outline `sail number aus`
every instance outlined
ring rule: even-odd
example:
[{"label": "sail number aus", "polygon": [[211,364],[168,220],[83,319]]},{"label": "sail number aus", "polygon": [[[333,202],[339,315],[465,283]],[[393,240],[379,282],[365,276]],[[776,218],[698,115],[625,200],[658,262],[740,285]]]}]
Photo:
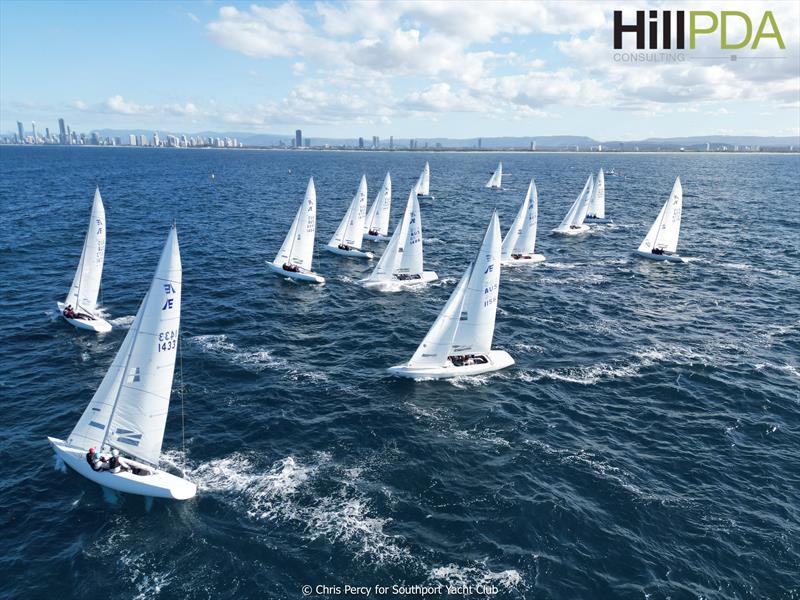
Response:
[{"label": "sail number aus", "polygon": [[158,352],[174,350],[177,346],[177,342],[178,334],[177,330],[160,332],[158,336],[157,346]]}]

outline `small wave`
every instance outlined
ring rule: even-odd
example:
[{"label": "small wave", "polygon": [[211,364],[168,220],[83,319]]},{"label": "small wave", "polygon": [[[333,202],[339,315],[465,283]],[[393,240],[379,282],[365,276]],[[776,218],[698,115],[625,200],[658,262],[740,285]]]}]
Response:
[{"label": "small wave", "polygon": [[445,241],[435,237],[432,237],[428,238],[423,238],[423,243],[426,244],[446,244],[446,242]]},{"label": "small wave", "polygon": [[477,562],[474,566],[461,566],[451,563],[447,565],[432,568],[429,573],[429,581],[442,583],[449,587],[466,588],[473,588],[495,586],[504,591],[520,591],[525,588],[522,576],[515,568],[496,572],[489,569],[484,562]]},{"label": "small wave", "polygon": [[207,335],[194,336],[191,341],[198,344],[203,350],[212,354],[222,355],[226,360],[247,370],[255,372],[259,372],[269,368],[275,368],[284,369],[288,363],[283,359],[274,357],[269,349],[258,349],[250,351],[243,351],[234,344],[229,342],[226,334],[213,334]]},{"label": "small wave", "polygon": [[132,323],[135,318],[135,315],[129,315],[127,316],[118,317],[109,321],[109,322],[113,327],[121,329],[129,329]]}]

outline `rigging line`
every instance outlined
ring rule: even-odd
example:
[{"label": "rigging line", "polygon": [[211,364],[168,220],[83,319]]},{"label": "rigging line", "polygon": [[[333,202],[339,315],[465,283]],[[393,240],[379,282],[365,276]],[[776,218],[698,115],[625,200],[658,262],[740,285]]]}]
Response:
[{"label": "rigging line", "polygon": [[183,359],[182,352],[183,340],[182,342],[183,335],[181,330],[179,330],[178,342],[179,370],[179,380],[180,378],[179,392],[181,400],[181,418],[182,440],[182,469],[185,476],[186,469],[186,456],[185,433],[185,414],[184,405],[185,391],[183,375]]}]

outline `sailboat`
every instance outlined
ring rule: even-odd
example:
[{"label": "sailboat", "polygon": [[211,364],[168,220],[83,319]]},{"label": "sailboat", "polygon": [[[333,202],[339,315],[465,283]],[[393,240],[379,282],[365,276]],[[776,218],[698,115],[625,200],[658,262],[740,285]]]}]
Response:
[{"label": "sailboat", "polygon": [[634,253],[640,257],[653,260],[685,263],[689,260],[676,254],[681,221],[682,207],[682,185],[678,176],[675,182],[671,193],[638,249]]},{"label": "sailboat", "polygon": [[303,202],[299,208],[285,240],[274,260],[269,264],[269,268],[278,275],[300,281],[305,281],[315,283],[324,283],[326,279],[312,271],[312,265],[316,223],[316,194],[313,176],[309,181]]},{"label": "sailboat", "polygon": [[490,188],[497,189],[501,188],[502,182],[502,162],[500,162],[496,170],[492,174],[485,187]]},{"label": "sailboat", "polygon": [[598,173],[595,183],[592,196],[588,205],[585,223],[608,223],[612,220],[606,217],[605,204],[605,179],[602,167]]},{"label": "sailboat", "polygon": [[419,200],[413,187],[409,195],[404,215],[386,247],[384,252],[370,276],[357,282],[362,286],[383,291],[395,291],[404,287],[421,285],[438,279],[437,273],[423,270],[423,262],[422,227]]},{"label": "sailboat", "polygon": [[501,262],[503,266],[512,266],[537,263],[545,261],[545,255],[535,253],[535,249],[538,215],[538,193],[533,178],[530,183],[524,200],[508,232],[503,240],[501,250]]},{"label": "sailboat", "polygon": [[591,199],[594,183],[592,174],[591,173],[582,191],[573,203],[565,217],[557,228],[552,230],[553,234],[568,235],[576,235],[589,231],[589,227],[584,222],[588,208],[588,204]]},{"label": "sailboat", "polygon": [[390,173],[387,172],[385,179],[372,205],[367,213],[365,221],[363,239],[370,241],[384,241],[389,239],[388,232],[391,207],[392,186]]},{"label": "sailboat", "polygon": [[358,188],[345,215],[333,236],[325,248],[332,253],[344,256],[353,257],[374,258],[374,253],[362,251],[361,247],[363,239],[367,202],[367,185],[366,178],[363,174]]},{"label": "sailboat", "polygon": [[429,163],[426,161],[425,165],[416,185],[416,191],[418,198],[425,199],[435,199],[430,193],[430,170]]},{"label": "sailboat", "polygon": [[58,311],[66,321],[77,328],[102,333],[111,331],[112,325],[96,314],[98,297],[104,262],[106,238],[106,224],[104,208],[98,186],[95,191],[89,225],[85,238],[79,263],[71,286],[64,302],[57,302]]},{"label": "sailboat", "polygon": [[[56,454],[68,466],[91,481],[118,491],[145,496],[184,500],[196,495],[196,484],[158,468],[168,411],[179,336],[182,271],[176,229],[173,223],[149,289],[124,340],[103,380],[66,441],[51,437],[47,437]],[[123,455],[122,459],[128,468],[115,473],[109,470],[94,471],[87,458],[90,447],[101,453],[115,448]]]},{"label": "sailboat", "polygon": [[498,370],[514,364],[513,358],[505,351],[491,349],[496,313],[500,276],[501,235],[498,217],[494,212],[479,251],[467,269],[434,323],[410,360],[406,363],[388,368],[390,374],[411,378],[432,378],[437,379],[480,374]]}]

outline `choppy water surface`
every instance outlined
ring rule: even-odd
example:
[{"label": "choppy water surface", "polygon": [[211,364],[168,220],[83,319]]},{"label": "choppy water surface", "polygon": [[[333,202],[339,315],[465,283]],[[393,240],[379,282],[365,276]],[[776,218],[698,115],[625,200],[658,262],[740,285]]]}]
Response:
[{"label": "choppy water surface", "polygon": [[[0,363],[4,457],[0,491],[0,591],[10,597],[113,598],[299,598],[303,585],[482,584],[497,587],[497,598],[797,598],[800,593],[800,214],[797,209],[800,163],[796,156],[242,152],[76,148],[1,148],[0,209],[3,323]],[[165,462],[183,465],[200,487],[198,498],[184,504],[111,494],[56,465],[45,436],[67,436],[112,359],[143,296],[172,218],[177,218],[184,267],[183,376],[186,387],[186,447],[181,449],[180,400],[174,395],[165,443]],[[316,287],[288,283],[267,273],[312,174],[318,191],[318,243],[328,241],[365,171],[371,200],[388,168],[394,181],[393,224],[425,159],[431,161],[433,201],[422,203],[425,259],[441,280],[418,293],[379,294],[354,285],[371,264],[319,252],[314,258],[328,285]],[[493,207],[507,229],[532,175],[540,190],[540,250],[549,260],[535,269],[503,271],[495,344],[515,356],[516,366],[496,374],[450,382],[414,382],[389,378],[384,368],[409,358],[476,250]],[[99,183],[107,209],[108,239],[102,298],[115,329],[105,337],[77,332],[53,312],[70,283],[80,252],[95,183]],[[680,252],[693,260],[687,265],[654,264],[631,256],[679,175],[685,191]],[[626,176],[607,179],[607,205],[615,222],[574,240],[549,236],[591,172],[603,166]],[[508,174],[502,192],[482,187],[500,158]]]}]

